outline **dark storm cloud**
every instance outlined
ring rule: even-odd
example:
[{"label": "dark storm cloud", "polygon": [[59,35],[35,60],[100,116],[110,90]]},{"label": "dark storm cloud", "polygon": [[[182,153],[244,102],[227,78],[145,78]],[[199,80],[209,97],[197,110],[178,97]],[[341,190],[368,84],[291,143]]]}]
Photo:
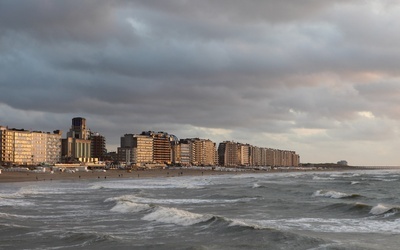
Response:
[{"label": "dark storm cloud", "polygon": [[[394,1],[323,1],[319,0],[285,1],[278,0],[260,1],[219,0],[189,1],[172,0],[158,1],[0,1],[0,125],[37,124],[45,130],[44,120],[49,120],[59,129],[64,120],[67,125],[60,129],[67,130],[72,116],[85,116],[94,130],[104,133],[109,138],[108,142],[115,146],[122,134],[151,129],[183,134],[220,139],[235,139],[243,141],[247,138],[261,146],[275,145],[281,148],[291,147],[312,148],[312,144],[328,139],[337,142],[387,140],[395,137],[400,115],[398,82],[399,78],[400,36],[394,31],[398,25],[399,5]],[[385,133],[379,133],[379,124],[385,124]]]}]

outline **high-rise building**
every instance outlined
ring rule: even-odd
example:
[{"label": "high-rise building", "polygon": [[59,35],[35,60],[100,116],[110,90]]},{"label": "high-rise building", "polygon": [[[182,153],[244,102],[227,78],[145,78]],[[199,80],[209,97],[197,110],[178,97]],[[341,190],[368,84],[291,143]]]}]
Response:
[{"label": "high-rise building", "polygon": [[133,160],[132,162],[137,166],[142,166],[148,163],[152,163],[154,158],[153,151],[153,140],[151,137],[147,136],[139,135],[135,135],[134,139],[133,150]]},{"label": "high-rise building", "polygon": [[219,144],[218,151],[218,159],[219,165],[224,166],[228,166],[232,167],[239,166],[282,166],[286,167],[293,166],[297,167],[300,162],[300,157],[293,151],[282,150],[266,148],[262,148],[254,146],[247,144],[243,144],[227,141],[226,141]]},{"label": "high-rise building", "polygon": [[158,132],[156,133],[152,131],[145,131],[140,135],[145,135],[150,137],[153,138],[153,162],[156,164],[168,164],[172,163],[172,147],[171,143],[174,141],[177,141],[177,138],[174,136],[164,132]]},{"label": "high-rise building", "polygon": [[91,156],[92,158],[96,158],[102,161],[104,161],[106,157],[107,152],[106,147],[106,141],[105,137],[100,134],[96,132],[97,133],[90,133],[91,147]]},{"label": "high-rise building", "polygon": [[216,144],[209,139],[191,138],[186,139],[180,139],[178,146],[180,155],[179,163],[182,165],[209,166],[213,166],[217,163],[215,162],[216,156],[215,157],[216,152]]},{"label": "high-rise building", "polygon": [[81,139],[86,140],[90,139],[90,131],[91,130],[87,129],[86,123],[86,119],[81,117],[77,117],[72,119],[72,124],[71,128],[67,134],[67,137],[71,137],[77,139]]},{"label": "high-rise building", "polygon": [[239,165],[240,163],[240,148],[236,142],[228,141],[224,141],[219,144],[218,151],[219,165],[224,166],[231,167],[235,167]]},{"label": "high-rise building", "polygon": [[9,129],[6,127],[0,127],[0,163],[8,165],[35,165],[43,163],[48,164],[53,164],[60,161],[61,149],[61,131],[57,130],[52,134],[48,132],[34,131],[30,131],[22,129]]},{"label": "high-rise building", "polygon": [[215,143],[210,140],[206,139],[202,139],[196,138],[191,140],[192,149],[193,153],[191,154],[192,158],[191,160],[192,164],[197,165],[204,165],[211,166],[215,165],[215,153],[216,147]]},{"label": "high-rise building", "polygon": [[240,144],[240,165],[245,166],[249,166],[250,162],[249,155],[250,157],[250,145],[248,144]]},{"label": "high-rise building", "polygon": [[133,164],[136,166],[143,166],[150,163],[153,163],[153,138],[147,135],[129,134],[125,134],[121,139],[121,144],[118,148],[118,157],[121,162],[126,162],[129,166],[129,164]]},{"label": "high-rise building", "polygon": [[90,130],[86,126],[86,119],[81,117],[77,117],[72,119],[72,126],[67,134],[67,138],[62,139],[62,157],[64,162],[73,162],[77,161],[82,162],[93,162],[93,158],[91,158],[91,151]]}]

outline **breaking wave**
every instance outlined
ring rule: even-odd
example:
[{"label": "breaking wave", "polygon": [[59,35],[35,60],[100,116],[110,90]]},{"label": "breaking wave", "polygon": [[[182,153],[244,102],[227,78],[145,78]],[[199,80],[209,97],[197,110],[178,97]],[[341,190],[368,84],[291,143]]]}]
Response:
[{"label": "breaking wave", "polygon": [[358,194],[349,194],[341,192],[330,190],[319,190],[315,192],[314,191],[313,196],[318,197],[323,197],[336,199],[357,198],[362,196]]},{"label": "breaking wave", "polygon": [[161,206],[154,209],[154,211],[146,215],[141,219],[149,221],[154,221],[179,225],[186,226],[192,225],[211,220],[215,216],[206,214],[205,215],[194,213],[179,209],[176,208],[162,207]]},{"label": "breaking wave", "polygon": [[106,199],[105,202],[114,201],[127,201],[135,203],[146,204],[218,204],[235,203],[248,202],[258,198],[254,198],[245,197],[247,198],[225,199],[157,199],[140,197],[132,195],[125,195],[120,197],[110,198]]},{"label": "breaking wave", "polygon": [[329,177],[325,177],[313,176],[313,180],[335,180],[335,178]]},{"label": "breaking wave", "polygon": [[400,211],[400,207],[398,206],[396,206],[379,204],[375,206],[370,210],[370,214],[377,215],[385,215],[385,217],[391,216],[396,214]]},{"label": "breaking wave", "polygon": [[[258,225],[249,223],[242,220],[230,219],[223,217],[210,214],[202,214],[191,212],[185,210],[172,207],[161,206],[156,204],[177,204],[176,200],[160,200],[136,197],[131,195],[127,195],[118,197],[105,199],[105,202],[117,202],[110,210],[110,211],[122,213],[128,213],[149,212],[141,219],[148,221],[155,221],[163,223],[167,223],[184,226],[188,226],[200,223],[217,221],[229,224],[226,226],[237,226],[256,229],[262,229]],[[182,204],[187,202],[194,203],[204,202],[204,200],[198,200],[194,199],[182,200],[180,199],[178,203]],[[214,200],[206,200],[206,202],[211,202]],[[154,202],[152,203],[141,203],[143,202]]]}]

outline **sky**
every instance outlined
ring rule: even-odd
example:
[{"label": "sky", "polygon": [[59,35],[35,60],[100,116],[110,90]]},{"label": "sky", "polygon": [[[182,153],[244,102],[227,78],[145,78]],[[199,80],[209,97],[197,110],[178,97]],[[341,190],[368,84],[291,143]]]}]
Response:
[{"label": "sky", "polygon": [[176,0],[106,0],[59,0],[0,0],[0,125],[31,130],[52,131],[58,129],[68,132],[73,117],[86,117],[89,129],[106,136],[108,151],[116,151],[122,136],[127,133],[139,133],[150,130],[167,132],[181,138],[199,137],[219,142],[231,140],[256,146],[296,151],[300,155],[302,163],[321,163],[347,160],[350,165],[385,166],[400,166],[400,32],[400,2],[392,0]]}]

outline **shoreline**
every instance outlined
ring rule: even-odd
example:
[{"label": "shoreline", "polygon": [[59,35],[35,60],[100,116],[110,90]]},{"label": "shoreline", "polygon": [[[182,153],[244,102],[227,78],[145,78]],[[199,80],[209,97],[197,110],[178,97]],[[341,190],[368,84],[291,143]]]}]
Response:
[{"label": "shoreline", "polygon": [[63,172],[57,172],[53,173],[47,172],[25,172],[21,171],[19,172],[3,171],[0,175],[0,183],[26,182],[45,181],[79,180],[104,180],[127,179],[157,178],[187,176],[199,176],[232,174],[247,173],[253,173],[250,171],[235,172],[229,171],[197,170],[189,169],[156,169],[154,170],[137,170],[129,172],[125,170],[107,170],[106,172],[100,171],[78,171],[73,173]]},{"label": "shoreline", "polygon": [[121,170],[93,171],[78,171],[73,173],[63,172],[57,172],[53,173],[47,172],[32,172],[30,171],[26,172],[22,171],[18,172],[4,171],[0,174],[0,183],[28,182],[43,181],[81,180],[104,180],[127,179],[155,178],[189,176],[200,176],[223,175],[252,174],[284,173],[291,172],[319,172],[340,171],[338,172],[346,171],[369,170],[377,170],[375,169],[345,168],[330,168],[328,169],[318,170],[314,169],[306,170],[285,170],[279,169],[267,171],[259,170],[233,171],[193,169],[165,169],[143,170],[135,170],[130,172],[125,170]]}]

